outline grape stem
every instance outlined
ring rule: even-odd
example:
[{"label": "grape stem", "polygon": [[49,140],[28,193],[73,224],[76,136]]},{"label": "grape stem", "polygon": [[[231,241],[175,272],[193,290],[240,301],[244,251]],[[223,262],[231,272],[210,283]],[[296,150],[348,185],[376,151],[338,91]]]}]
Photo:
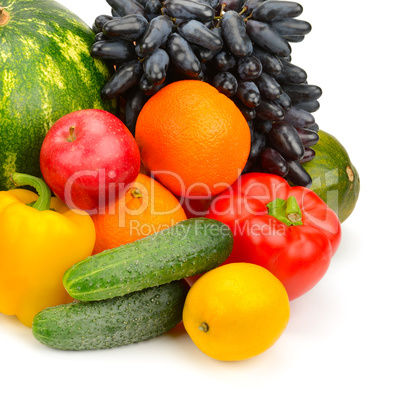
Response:
[{"label": "grape stem", "polygon": [[[243,19],[245,23],[251,18],[252,18],[252,12],[250,15]],[[243,13],[243,11],[246,11],[247,9],[247,7],[242,8],[244,9],[239,13],[239,15]]]},{"label": "grape stem", "polygon": [[241,15],[245,12],[246,12],[248,8],[247,7],[243,7],[242,10],[237,14]]},{"label": "grape stem", "polygon": [[222,18],[224,11],[224,7],[225,9],[226,5],[224,2],[221,6],[220,12],[219,15],[214,17],[214,20],[218,20],[217,24],[216,25],[217,28],[219,28],[221,23]]}]

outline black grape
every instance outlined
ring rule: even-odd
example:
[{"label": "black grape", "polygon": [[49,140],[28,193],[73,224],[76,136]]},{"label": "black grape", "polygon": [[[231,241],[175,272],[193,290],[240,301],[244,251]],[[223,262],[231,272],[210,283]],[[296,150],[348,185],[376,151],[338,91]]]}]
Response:
[{"label": "black grape", "polygon": [[269,22],[276,19],[289,18],[294,18],[302,14],[303,9],[301,5],[295,2],[285,1],[273,1],[267,0],[255,7],[252,14],[254,19],[260,21],[265,21]]},{"label": "black grape", "polygon": [[218,89],[218,91],[224,94],[228,97],[232,97],[236,92],[238,88],[238,83],[234,75],[229,72],[221,72],[214,76],[212,83],[213,86]]},{"label": "black grape", "polygon": [[255,82],[262,96],[266,98],[267,99],[275,99],[279,97],[282,91],[281,87],[274,78],[270,75],[264,72],[255,80]]},{"label": "black grape", "polygon": [[103,26],[102,30],[105,35],[111,38],[119,38],[124,39],[130,41],[134,41],[142,36],[148,27],[148,22],[146,18],[140,15],[134,14],[120,18],[108,21]]},{"label": "black grape", "polygon": [[264,134],[259,132],[254,129],[253,134],[251,140],[251,145],[250,154],[251,158],[258,158],[265,147],[266,145],[266,139]]},{"label": "black grape", "polygon": [[100,58],[106,60],[112,60],[120,62],[128,61],[136,58],[135,48],[133,43],[127,41],[119,40],[105,40],[101,41],[98,41],[93,44],[90,52],[93,58]]},{"label": "black grape", "polygon": [[261,154],[261,166],[264,172],[277,175],[283,177],[287,175],[289,171],[289,167],[287,162],[278,151],[272,148],[268,147],[263,150]]},{"label": "black grape", "polygon": [[305,37],[304,35],[283,35],[283,38],[289,42],[298,43],[303,41]]},{"label": "black grape", "polygon": [[109,15],[100,15],[95,18],[94,23],[92,27],[92,31],[93,30],[95,34],[101,32],[102,30],[103,25],[107,22],[113,19],[113,17]]},{"label": "black grape", "polygon": [[219,2],[219,0],[198,0],[198,2],[203,3],[208,5],[214,9],[218,6]]},{"label": "black grape", "polygon": [[305,152],[303,158],[300,159],[299,162],[300,163],[302,164],[310,161],[314,159],[316,153],[315,153],[314,149],[310,148],[305,148]]},{"label": "black grape", "polygon": [[282,92],[279,96],[279,97],[274,100],[275,103],[279,105],[282,109],[283,111],[287,112],[292,107],[292,103],[290,97],[284,92]]},{"label": "black grape", "polygon": [[295,65],[284,60],[282,60],[282,69],[279,75],[275,77],[278,82],[282,84],[302,84],[306,81],[307,77],[307,73],[301,68]]},{"label": "black grape", "polygon": [[296,129],[303,144],[305,148],[307,148],[312,146],[318,143],[319,139],[319,135],[315,131],[308,129],[296,128]]},{"label": "black grape", "polygon": [[116,12],[116,10],[112,8],[111,11],[112,16],[115,18],[120,18],[123,16],[121,15],[120,14]]},{"label": "black grape", "polygon": [[218,53],[217,53],[213,60],[213,68],[220,71],[228,71],[235,67],[237,62],[235,57],[229,52],[225,50],[222,50]]},{"label": "black grape", "polygon": [[311,25],[307,22],[302,20],[298,20],[290,18],[285,18],[287,19],[282,19],[270,22],[270,24],[280,35],[295,36],[303,36],[307,34],[311,31]]},{"label": "black grape", "polygon": [[297,160],[301,159],[304,155],[304,147],[296,130],[292,125],[285,122],[279,122],[274,124],[267,137],[267,142],[271,147],[275,149],[287,160]]},{"label": "black grape", "polygon": [[[213,49],[208,49],[204,47],[195,47],[195,52],[200,61],[204,63],[205,62],[210,61],[213,57],[217,55],[221,49],[211,50]],[[223,37],[222,31],[220,27],[215,27],[211,29],[212,33],[222,39]],[[234,61],[235,63],[235,58]],[[230,67],[231,68],[234,66]]]},{"label": "black grape", "polygon": [[178,33],[191,43],[193,43],[210,50],[217,50],[221,49],[223,45],[223,41],[220,35],[215,32],[199,21],[195,20],[188,20],[180,23],[177,27]]},{"label": "black grape", "polygon": [[139,87],[144,94],[148,96],[152,96],[164,86],[166,85],[164,81],[160,84],[156,84],[148,80],[146,75],[144,74],[143,74],[139,82]]},{"label": "black grape", "polygon": [[233,10],[237,12],[240,12],[244,6],[245,0],[219,0],[219,3],[225,12],[231,10]]},{"label": "black grape", "polygon": [[266,146],[265,139],[265,135],[259,132],[255,130],[250,130],[251,136],[251,142],[249,158],[243,171],[244,174],[249,171],[253,171],[254,166],[259,163],[260,159],[260,155]]},{"label": "black grape", "polygon": [[260,60],[255,56],[251,55],[252,56],[247,56],[239,58],[237,65],[237,72],[240,79],[245,80],[254,80],[258,78],[261,74],[262,70],[262,64]]},{"label": "black grape", "polygon": [[183,73],[190,77],[195,77],[199,76],[202,70],[200,62],[194,53],[188,41],[183,38],[182,36],[177,33],[172,33],[169,37],[166,44],[166,50],[170,58],[170,61]]},{"label": "black grape", "polygon": [[163,4],[158,0],[147,0],[145,4],[144,5],[145,12],[147,16],[148,20],[151,20],[159,15],[161,15],[161,10],[163,6]]},{"label": "black grape", "polygon": [[246,28],[247,33],[252,40],[258,45],[264,49],[280,57],[284,57],[289,56],[291,52],[291,48],[288,42],[269,25],[269,24],[262,22],[250,19],[247,23]]},{"label": "black grape", "polygon": [[281,57],[281,60],[286,60],[284,61],[291,62],[292,61],[292,57],[290,54],[289,56],[283,57]]},{"label": "black grape", "polygon": [[169,56],[165,50],[158,48],[143,60],[143,69],[148,81],[148,82],[158,85],[162,83],[165,79],[167,71],[169,64]]},{"label": "black grape", "polygon": [[262,119],[267,119],[273,121],[278,121],[283,120],[285,114],[284,113],[283,109],[277,104],[273,101],[268,99],[262,99],[260,104],[256,107],[257,116]]},{"label": "black grape", "polygon": [[253,50],[253,44],[246,31],[246,25],[242,17],[236,12],[232,10],[230,10],[223,14],[221,21],[221,25],[226,43],[230,50],[235,56],[240,57],[251,55]]},{"label": "black grape", "polygon": [[314,116],[310,113],[304,110],[297,107],[292,106],[286,113],[284,117],[284,120],[289,123],[297,127],[304,128],[308,128],[312,126],[315,122]]},{"label": "black grape", "polygon": [[253,48],[253,56],[257,57],[261,61],[263,70],[269,74],[276,76],[280,74],[282,70],[283,66],[282,67],[282,62],[277,56],[271,54],[265,50],[254,45]]},{"label": "black grape", "polygon": [[300,109],[302,109],[310,113],[316,112],[320,107],[320,105],[319,101],[315,100],[310,100],[312,101],[300,102],[294,103],[294,105],[298,107]]},{"label": "black grape", "polygon": [[245,106],[252,109],[259,105],[261,101],[261,95],[256,84],[252,81],[245,81],[239,80],[236,95],[242,102]]},{"label": "black grape", "polygon": [[130,88],[127,92],[125,110],[125,124],[134,136],[135,133],[135,127],[138,116],[141,110],[145,103],[147,98],[142,90],[141,90],[137,86]]},{"label": "black grape", "polygon": [[103,32],[98,32],[95,36],[95,37],[94,41],[96,42],[109,40],[110,38],[106,36]]},{"label": "black grape", "polygon": [[310,101],[312,100],[316,100],[320,98],[322,94],[321,88],[315,85],[304,84],[296,85],[283,84],[282,87],[284,91],[288,94],[291,99],[293,103]]},{"label": "black grape", "polygon": [[257,130],[258,131],[267,135],[272,128],[272,123],[271,121],[266,119],[261,119],[257,118],[253,121],[255,122],[255,127]]},{"label": "black grape", "polygon": [[106,0],[107,2],[118,15],[122,17],[127,15],[134,14],[139,14],[143,16],[144,17],[146,17],[146,13],[144,7],[138,2],[134,0]]},{"label": "black grape", "polygon": [[164,14],[173,18],[188,20],[197,20],[203,22],[207,22],[213,20],[215,13],[214,9],[210,6],[206,4],[195,1],[189,0],[167,0],[163,3],[164,7],[163,10]]},{"label": "black grape", "polygon": [[255,8],[267,0],[247,0],[244,4],[243,8],[244,7],[246,8],[248,13],[251,13]]},{"label": "black grape", "polygon": [[254,108],[250,108],[244,105],[244,104],[240,99],[234,98],[232,99],[244,117],[248,122],[253,120],[256,118],[257,114],[256,109]]},{"label": "black grape", "polygon": [[285,177],[286,179],[291,181],[294,185],[298,186],[311,187],[312,183],[312,180],[310,176],[300,163],[299,161],[288,161],[289,172],[288,173]]},{"label": "black grape", "polygon": [[132,60],[121,65],[107,83],[106,83],[101,92],[102,99],[112,99],[124,94],[129,88],[137,84],[141,78],[142,72],[142,63],[138,60]]},{"label": "black grape", "polygon": [[144,55],[148,54],[152,52],[157,48],[165,44],[168,38],[172,31],[173,23],[171,19],[166,16],[162,15],[156,17],[150,21],[147,29],[143,36],[140,40],[137,45],[141,54],[139,55]]}]

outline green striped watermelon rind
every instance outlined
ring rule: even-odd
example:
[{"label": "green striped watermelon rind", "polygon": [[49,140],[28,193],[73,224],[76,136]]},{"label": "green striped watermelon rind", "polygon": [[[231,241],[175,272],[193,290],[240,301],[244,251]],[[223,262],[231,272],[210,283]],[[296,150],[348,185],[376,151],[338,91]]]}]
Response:
[{"label": "green striped watermelon rind", "polygon": [[4,7],[9,15],[9,21],[0,28],[0,190],[6,190],[14,187],[10,177],[14,171],[40,176],[39,158],[40,148],[44,137],[52,125],[65,114],[82,109],[103,109],[117,115],[117,101],[103,101],[99,93],[112,74],[112,67],[99,60],[91,58],[90,49],[94,41],[94,33],[80,18],[63,6],[52,0],[0,0],[0,7]]},{"label": "green striped watermelon rind", "polygon": [[345,148],[336,137],[321,130],[318,133],[320,138],[317,144],[312,147],[315,150],[316,154],[313,160],[302,165],[310,175],[312,179],[312,185],[310,188],[326,202],[329,207],[336,212],[341,223],[345,221],[350,216],[354,210],[360,193],[360,177],[357,170],[351,161],[348,153]]}]

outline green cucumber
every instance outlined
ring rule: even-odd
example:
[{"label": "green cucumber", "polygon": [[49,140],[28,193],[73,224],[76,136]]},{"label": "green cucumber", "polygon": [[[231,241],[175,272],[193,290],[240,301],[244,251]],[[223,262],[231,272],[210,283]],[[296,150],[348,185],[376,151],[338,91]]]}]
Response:
[{"label": "green cucumber", "polygon": [[182,312],[185,299],[189,289],[188,283],[184,279],[159,286],[149,288],[123,296],[105,300],[89,302],[74,302],[44,309],[35,316],[32,327],[32,333],[37,340],[46,345],[57,349],[68,350],[81,350],[104,349],[122,346],[154,338],[165,333],[177,325],[182,319]]},{"label": "green cucumber", "polygon": [[123,295],[146,288],[159,285],[205,272],[222,264],[230,255],[233,245],[233,235],[228,226],[215,220],[204,218],[192,218],[181,222],[169,228],[134,242],[117,247],[86,258],[69,268],[64,274],[63,283],[66,290],[73,298],[83,301],[101,300]]}]

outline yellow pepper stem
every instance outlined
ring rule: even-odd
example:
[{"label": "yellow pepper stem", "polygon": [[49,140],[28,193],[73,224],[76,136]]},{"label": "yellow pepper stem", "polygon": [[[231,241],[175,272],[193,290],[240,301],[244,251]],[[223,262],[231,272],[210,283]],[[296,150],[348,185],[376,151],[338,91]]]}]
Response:
[{"label": "yellow pepper stem", "polygon": [[18,173],[14,173],[12,177],[13,182],[17,187],[22,186],[30,186],[34,188],[37,192],[39,197],[35,203],[31,206],[39,211],[50,210],[51,193],[50,189],[47,185],[42,179],[26,174]]}]

